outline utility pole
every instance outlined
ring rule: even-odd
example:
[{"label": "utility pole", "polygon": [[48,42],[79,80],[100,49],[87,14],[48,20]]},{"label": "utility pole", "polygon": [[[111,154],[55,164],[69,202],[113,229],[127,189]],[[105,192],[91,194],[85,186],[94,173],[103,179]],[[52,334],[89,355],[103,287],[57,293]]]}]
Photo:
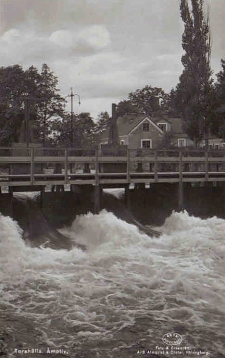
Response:
[{"label": "utility pole", "polygon": [[24,103],[24,114],[25,130],[26,144],[27,148],[29,147],[30,139],[30,127],[29,129],[30,124],[29,122],[30,118],[29,103],[29,98],[25,98]]},{"label": "utility pole", "polygon": [[74,117],[73,104],[73,100],[74,96],[77,96],[79,101],[79,105],[81,104],[80,97],[78,94],[74,93],[73,94],[73,89],[71,86],[71,91],[70,95],[66,96],[69,97],[70,97],[71,107],[71,114],[70,131],[70,140],[71,146],[72,148],[74,143],[73,128],[73,121]]}]

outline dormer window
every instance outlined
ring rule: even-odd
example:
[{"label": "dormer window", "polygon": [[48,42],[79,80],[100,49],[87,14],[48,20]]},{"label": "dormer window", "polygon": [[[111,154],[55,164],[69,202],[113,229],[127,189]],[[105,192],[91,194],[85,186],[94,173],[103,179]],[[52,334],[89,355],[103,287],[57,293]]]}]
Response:
[{"label": "dormer window", "polygon": [[147,122],[143,123],[143,131],[148,132],[149,132],[150,128],[149,124],[150,123]]},{"label": "dormer window", "polygon": [[163,132],[167,132],[167,123],[158,123],[158,126]]}]

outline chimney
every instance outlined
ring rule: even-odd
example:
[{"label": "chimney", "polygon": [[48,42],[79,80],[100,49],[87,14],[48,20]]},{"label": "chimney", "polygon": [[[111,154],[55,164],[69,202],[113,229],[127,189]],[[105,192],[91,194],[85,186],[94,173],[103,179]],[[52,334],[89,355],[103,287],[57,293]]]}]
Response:
[{"label": "chimney", "polygon": [[116,118],[117,120],[116,115],[116,104],[114,103],[112,103],[112,121],[115,122],[116,122]]},{"label": "chimney", "polygon": [[109,131],[108,144],[115,146],[119,144],[119,138],[117,125],[116,120],[117,122],[116,109],[116,104],[114,103],[112,103],[112,119],[110,124]]}]

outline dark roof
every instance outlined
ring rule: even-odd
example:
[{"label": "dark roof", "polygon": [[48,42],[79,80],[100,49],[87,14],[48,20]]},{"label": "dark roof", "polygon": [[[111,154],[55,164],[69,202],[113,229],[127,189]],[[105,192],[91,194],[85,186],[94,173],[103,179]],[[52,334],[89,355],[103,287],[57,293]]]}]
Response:
[{"label": "dark roof", "polygon": [[[144,118],[148,118],[154,123],[157,125],[157,123],[164,122],[170,123],[172,128],[171,128],[173,133],[176,134],[185,134],[184,129],[184,122],[182,119],[178,118],[170,118],[163,116],[156,116],[152,118],[150,118],[146,115],[142,113],[143,114],[128,114],[118,118],[117,121],[118,130],[119,136],[124,136],[129,134]],[[108,138],[108,130],[102,133],[101,138],[103,139]]]},{"label": "dark roof", "polygon": [[154,116],[152,119],[153,122],[157,124],[158,123],[165,123],[163,122],[167,123],[170,123],[168,118],[166,118],[163,116]]},{"label": "dark roof", "polygon": [[[125,115],[117,119],[117,124],[119,136],[128,135],[143,119],[147,117],[146,115],[142,114],[128,114],[130,115]],[[104,138],[108,138],[109,129],[108,129],[102,133],[101,137]]]},{"label": "dark roof", "polygon": [[174,117],[169,118],[171,117],[160,116],[162,117],[154,118],[152,119],[156,124],[165,122],[171,124],[171,129],[174,134],[185,134],[185,129],[184,131],[185,126],[185,122],[180,118]]},{"label": "dark roof", "polygon": [[144,118],[148,118],[146,115],[142,114],[130,114],[118,118],[117,121],[117,123],[119,131],[119,135],[126,135],[130,133]]}]

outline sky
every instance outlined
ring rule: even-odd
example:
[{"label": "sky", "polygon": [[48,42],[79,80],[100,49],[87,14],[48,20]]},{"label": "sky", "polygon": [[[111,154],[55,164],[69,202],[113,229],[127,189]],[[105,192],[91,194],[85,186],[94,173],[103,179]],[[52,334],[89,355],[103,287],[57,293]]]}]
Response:
[{"label": "sky", "polygon": [[[0,66],[10,66],[19,63],[25,70],[33,65],[40,70],[43,63],[47,63],[59,80],[60,95],[67,96],[71,89],[81,97],[81,106],[78,105],[78,96],[74,96],[74,109],[75,113],[90,112],[94,120],[101,111],[108,111],[111,115],[111,104],[127,99],[129,93],[148,85],[162,88],[167,92],[177,85],[182,70],[181,57],[183,52],[181,44],[183,28],[179,8],[180,0],[0,0]],[[209,11],[212,42],[212,53],[211,64],[214,75],[221,70],[221,59],[225,57],[225,0],[205,0],[205,7]]]}]

